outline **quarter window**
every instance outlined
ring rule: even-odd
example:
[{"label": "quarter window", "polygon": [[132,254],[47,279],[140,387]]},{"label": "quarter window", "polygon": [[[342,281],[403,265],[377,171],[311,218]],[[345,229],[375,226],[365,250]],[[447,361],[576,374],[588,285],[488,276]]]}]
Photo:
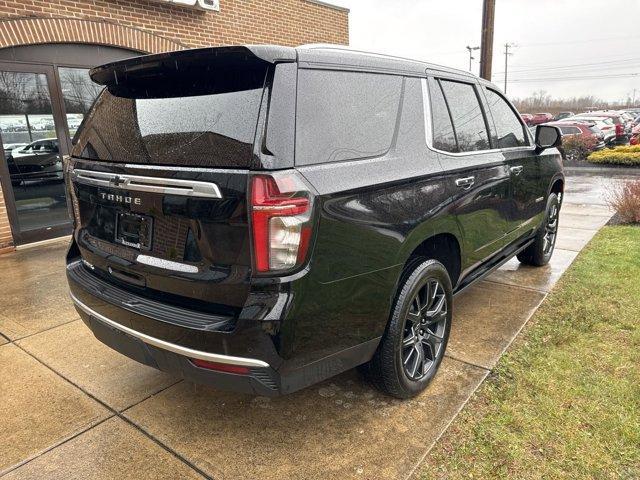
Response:
[{"label": "quarter window", "polygon": [[296,131],[296,164],[304,165],[372,157],[383,155],[390,149],[393,138],[399,106],[402,86],[402,77],[393,75],[306,69],[299,70]]},{"label": "quarter window", "polygon": [[495,129],[492,134],[494,146],[498,148],[509,148],[529,145],[524,132],[524,128],[517,115],[504,98],[498,93],[490,89],[486,89],[486,97],[495,127]]},{"label": "quarter window", "polygon": [[464,152],[484,150],[489,149],[489,139],[483,113],[473,85],[464,83],[442,80],[441,85],[448,105],[456,135],[459,151]]},{"label": "quarter window", "polygon": [[431,105],[432,117],[433,139],[433,147],[440,150],[448,152],[457,152],[458,148],[456,139],[446,102],[440,86],[438,82],[431,82]]}]

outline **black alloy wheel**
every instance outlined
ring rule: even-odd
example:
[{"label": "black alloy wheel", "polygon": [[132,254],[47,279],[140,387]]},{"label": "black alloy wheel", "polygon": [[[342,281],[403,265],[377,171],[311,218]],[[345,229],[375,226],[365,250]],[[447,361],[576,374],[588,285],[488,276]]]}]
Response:
[{"label": "black alloy wheel", "polygon": [[406,316],[402,346],[402,361],[405,373],[409,379],[416,381],[428,374],[438,358],[444,342],[444,333],[446,329],[448,308],[446,295],[443,287],[437,279],[428,279],[422,287],[416,292]]},{"label": "black alloy wheel", "polygon": [[555,245],[557,235],[558,227],[559,207],[557,203],[554,203],[550,208],[548,214],[546,223],[544,227],[543,246],[542,250],[543,250],[544,255],[548,255],[553,249]]},{"label": "black alloy wheel", "polygon": [[518,260],[524,264],[536,266],[542,266],[547,264],[552,257],[558,233],[558,229],[560,209],[560,202],[558,194],[552,192],[548,198],[545,212],[545,216],[541,226],[537,231],[532,243],[517,255]]},{"label": "black alloy wheel", "polygon": [[415,257],[408,262],[401,277],[387,328],[373,357],[363,368],[370,381],[383,392],[398,398],[409,398],[417,395],[424,390],[436,374],[444,356],[451,326],[453,297],[451,281],[447,269],[438,260]]}]

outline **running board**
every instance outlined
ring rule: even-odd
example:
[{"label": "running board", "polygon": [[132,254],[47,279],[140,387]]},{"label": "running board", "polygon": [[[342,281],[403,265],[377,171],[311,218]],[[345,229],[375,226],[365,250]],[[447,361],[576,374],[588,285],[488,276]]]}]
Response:
[{"label": "running board", "polygon": [[462,283],[457,287],[453,294],[455,296],[477,282],[481,280],[503,265],[529,246],[535,241],[535,237],[528,240],[519,247],[515,249],[509,254],[497,257],[499,259],[489,265],[493,265],[481,270],[476,273],[473,273],[466,277]]}]

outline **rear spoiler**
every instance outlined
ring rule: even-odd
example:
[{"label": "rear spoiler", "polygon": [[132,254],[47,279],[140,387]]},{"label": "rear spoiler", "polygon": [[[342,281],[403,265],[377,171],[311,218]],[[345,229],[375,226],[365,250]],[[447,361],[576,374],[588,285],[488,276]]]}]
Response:
[{"label": "rear spoiler", "polygon": [[236,66],[244,70],[263,69],[269,64],[280,62],[296,62],[296,48],[270,45],[250,45],[241,46],[210,47],[139,56],[107,64],[93,68],[89,73],[91,78],[95,83],[111,87],[124,84],[137,83],[151,77],[159,77],[170,79],[178,74],[185,73],[209,72],[221,68],[227,69]]}]

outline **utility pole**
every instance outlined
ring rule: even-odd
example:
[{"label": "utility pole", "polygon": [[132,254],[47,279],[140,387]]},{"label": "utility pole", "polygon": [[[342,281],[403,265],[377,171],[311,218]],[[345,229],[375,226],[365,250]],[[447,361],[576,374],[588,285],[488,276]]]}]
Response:
[{"label": "utility pole", "polygon": [[471,73],[472,69],[472,60],[475,58],[472,56],[472,52],[481,48],[477,46],[476,47],[466,46],[467,51],[468,49],[469,55],[469,70]]},{"label": "utility pole", "polygon": [[480,76],[485,79],[491,81],[492,64],[493,44],[495,9],[495,0],[483,0],[482,32],[481,37]]},{"label": "utility pole", "polygon": [[505,56],[504,78],[504,92],[506,96],[507,90],[507,86],[508,66],[508,56],[513,54],[509,52],[509,48],[516,46],[517,45],[513,44],[507,42],[504,46],[505,48],[504,54]]}]

